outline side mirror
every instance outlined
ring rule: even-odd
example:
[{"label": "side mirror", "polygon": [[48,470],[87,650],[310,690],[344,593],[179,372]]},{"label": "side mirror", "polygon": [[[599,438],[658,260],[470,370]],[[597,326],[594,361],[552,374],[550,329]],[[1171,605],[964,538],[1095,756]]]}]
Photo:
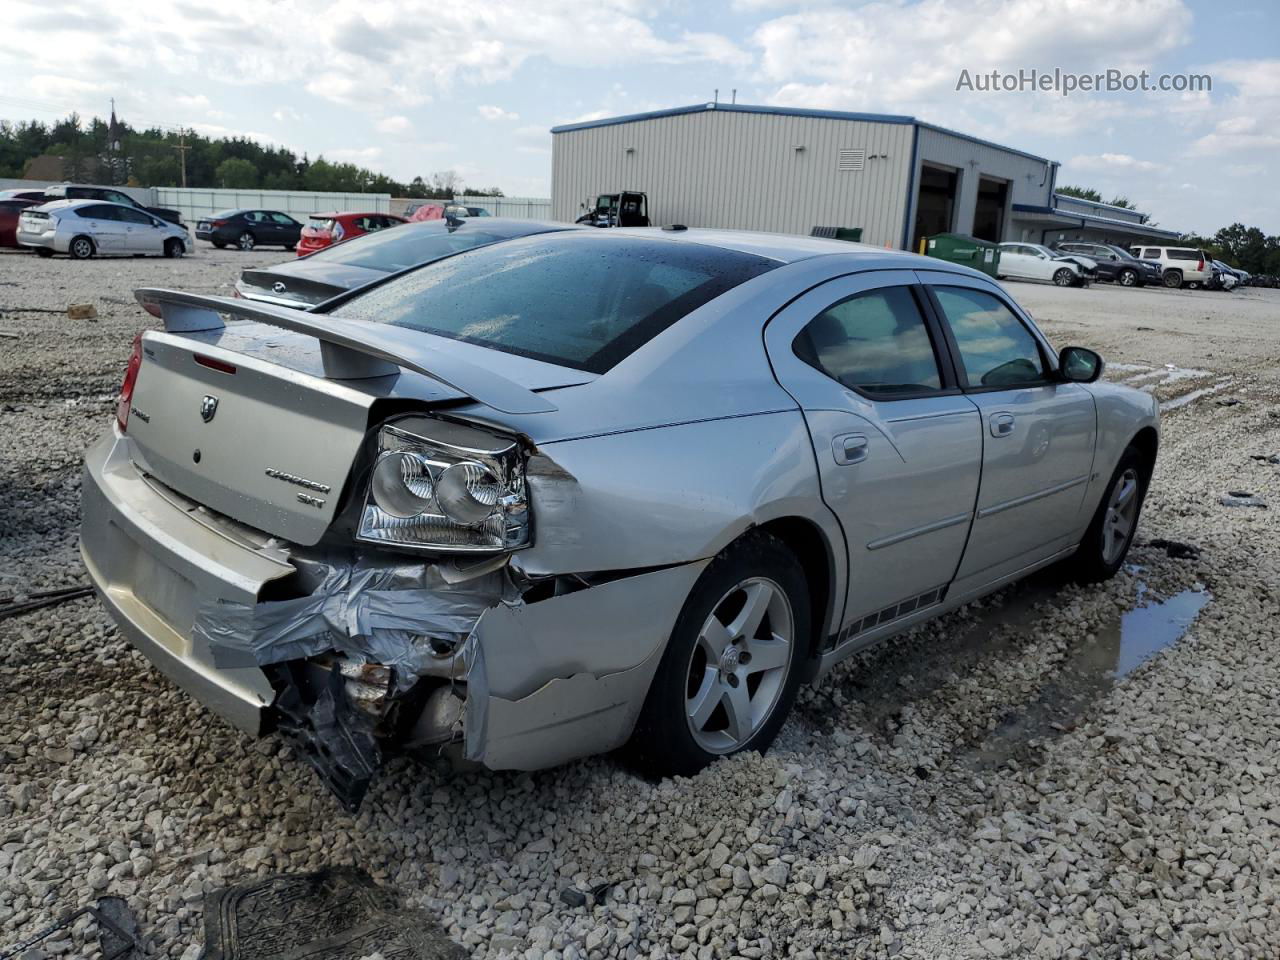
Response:
[{"label": "side mirror", "polygon": [[1067,347],[1062,349],[1059,355],[1059,372],[1061,379],[1068,382],[1089,383],[1097,381],[1102,375],[1104,368],[1104,362],[1101,356],[1093,350],[1081,347]]}]

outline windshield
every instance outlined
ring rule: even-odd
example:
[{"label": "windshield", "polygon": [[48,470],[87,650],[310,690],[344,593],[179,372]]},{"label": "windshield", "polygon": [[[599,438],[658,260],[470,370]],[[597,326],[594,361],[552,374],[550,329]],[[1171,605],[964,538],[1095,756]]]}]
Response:
[{"label": "windshield", "polygon": [[387,323],[590,372],[602,374],[690,312],[736,286],[779,265],[776,261],[720,248],[648,238],[608,236],[566,232],[524,238],[466,253],[397,278],[340,306],[333,315]]},{"label": "windshield", "polygon": [[509,239],[512,234],[493,230],[462,228],[450,230],[444,220],[409,225],[402,229],[386,230],[364,235],[351,242],[325,249],[311,256],[306,260],[360,267],[390,273],[431,262],[463,251]]}]

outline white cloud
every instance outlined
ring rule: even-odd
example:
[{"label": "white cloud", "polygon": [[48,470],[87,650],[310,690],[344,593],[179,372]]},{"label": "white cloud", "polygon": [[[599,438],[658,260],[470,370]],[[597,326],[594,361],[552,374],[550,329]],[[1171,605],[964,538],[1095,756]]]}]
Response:
[{"label": "white cloud", "polygon": [[409,131],[412,127],[411,121],[406,117],[402,115],[395,115],[380,119],[375,124],[375,129],[379,132],[389,134],[402,134]]},{"label": "white cloud", "polygon": [[1082,74],[1113,68],[1136,71],[1149,67],[1156,57],[1188,41],[1192,16],[1182,0],[1148,0],[1141,4],[1114,4],[1102,18],[1088,0],[972,0],[962,5],[939,0],[921,0],[915,3],[873,2],[855,9],[829,9],[785,15],[763,23],[751,38],[761,53],[761,76],[777,85],[769,101],[784,105],[911,113],[969,131],[985,117],[995,125],[988,133],[1049,128],[1058,134],[1134,112],[1135,107],[1121,98],[1047,93],[982,93],[956,90],[962,70],[979,73],[1061,69]]},{"label": "white cloud", "polygon": [[354,163],[367,166],[379,160],[383,154],[382,148],[378,146],[371,146],[362,148],[342,148],[332,149],[325,152],[326,159]]},{"label": "white cloud", "polygon": [[1272,155],[1280,146],[1280,59],[1229,61],[1210,65],[1205,69],[1214,79],[1214,109],[1210,115],[1214,120],[1213,127],[1192,144],[1192,153],[1199,155],[1234,155],[1242,153],[1262,152]]},{"label": "white cloud", "polygon": [[1165,165],[1150,161],[1139,159],[1127,154],[1111,153],[1103,153],[1096,155],[1077,155],[1070,160],[1066,167],[1073,169],[1114,172],[1152,172],[1167,169]]},{"label": "white cloud", "polygon": [[518,113],[507,111],[500,107],[492,105],[480,105],[477,109],[480,115],[485,119],[489,121],[514,121],[519,119]]}]

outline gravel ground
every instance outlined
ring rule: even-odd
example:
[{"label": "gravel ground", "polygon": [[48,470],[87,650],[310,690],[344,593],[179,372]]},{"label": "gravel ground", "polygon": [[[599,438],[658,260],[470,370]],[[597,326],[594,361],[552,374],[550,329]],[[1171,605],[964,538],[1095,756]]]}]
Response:
[{"label": "gravel ground", "polygon": [[[194,959],[200,953],[203,893],[256,874],[354,863],[432,913],[476,957],[1257,957],[1280,954],[1280,811],[1277,614],[1280,558],[1273,510],[1222,505],[1227,491],[1247,491],[1280,505],[1280,467],[1250,456],[1280,453],[1277,291],[1226,294],[1011,284],[1056,342],[1095,346],[1112,362],[1109,376],[1155,390],[1167,408],[1162,455],[1129,567],[1105,587],[1084,589],[1041,576],[842,664],[820,689],[805,691],[773,752],[721,761],[694,779],[648,783],[605,757],[534,775],[450,774],[397,761],[383,773],[358,816],[345,815],[286,746],[243,738],[173,688],[126,646],[92,598],[0,622],[0,950],[68,909],[110,892],[128,898],[156,955]],[[80,451],[105,427],[132,335],[147,321],[129,294],[141,284],[225,292],[239,267],[281,260],[280,253],[237,254],[205,247],[184,261],[48,261],[0,250],[0,597],[83,581],[76,550]],[[1120,632],[1126,610],[1199,591],[1212,597],[1181,640],[1118,681],[1106,671],[1143,631]],[[614,883],[600,905],[568,907],[560,891]],[[97,321],[71,320],[56,312],[77,301],[96,304]],[[1151,539],[1186,541],[1199,557],[1176,559]],[[51,952],[83,957],[83,927]]]}]

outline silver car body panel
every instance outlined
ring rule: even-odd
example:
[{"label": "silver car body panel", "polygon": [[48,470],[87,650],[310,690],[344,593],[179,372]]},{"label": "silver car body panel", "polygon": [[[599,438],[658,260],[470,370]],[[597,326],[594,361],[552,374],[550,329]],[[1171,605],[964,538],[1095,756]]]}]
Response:
[{"label": "silver car body panel", "polygon": [[[814,617],[826,646],[813,668],[825,670],[852,651],[1004,584],[1069,552],[1077,544],[1122,452],[1140,430],[1158,425],[1151,396],[1110,384],[1059,384],[1050,396],[1032,389],[882,401],[850,392],[801,362],[790,347],[798,328],[846,293],[892,283],[967,283],[998,295],[1029,321],[993,280],[963,267],[841,242],[692,230],[660,236],[673,242],[721,244],[778,260],[780,265],[712,300],[599,376],[396,328],[223,299],[162,293],[167,333],[148,333],[132,409],[150,418],[96,446],[86,461],[83,551],[91,574],[127,633],[170,676],[244,728],[253,729],[270,693],[264,675],[228,677],[191,643],[189,626],[201,599],[254,603],[268,584],[291,573],[291,552],[326,532],[330,507],[285,508],[293,486],[267,475],[265,466],[330,487],[332,499],[364,496],[348,476],[357,443],[377,423],[380,403],[458,418],[517,435],[525,444],[533,542],[507,561],[517,582],[556,585],[552,595],[496,605],[480,616],[464,650],[427,674],[467,682],[465,753],[491,766],[536,768],[615,746],[628,737],[678,613],[704,565],[750,528],[777,521],[805,524],[826,547],[828,609]],[[225,415],[242,447],[207,445],[216,458],[238,458],[242,469],[213,477],[178,457]],[[186,351],[237,365],[236,387],[209,423],[200,420],[200,404],[223,374],[184,359]],[[1028,429],[1001,448],[986,427],[991,415],[1013,411]],[[209,523],[158,494],[148,472],[209,509]],[[852,434],[867,439],[865,460],[838,464],[835,442]],[[349,378],[365,360],[335,359],[331,348],[374,361],[375,377]],[[239,543],[224,513],[265,532]],[[149,595],[145,577],[170,583],[170,597]],[[146,431],[171,416],[165,440]],[[1057,362],[1042,334],[1031,326],[1053,366]]]}]

